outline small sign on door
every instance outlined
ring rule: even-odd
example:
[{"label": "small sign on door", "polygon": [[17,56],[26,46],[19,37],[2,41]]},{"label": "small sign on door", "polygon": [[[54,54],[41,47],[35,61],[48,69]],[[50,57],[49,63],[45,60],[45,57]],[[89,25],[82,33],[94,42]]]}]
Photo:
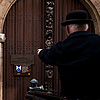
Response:
[{"label": "small sign on door", "polygon": [[14,76],[30,76],[31,72],[31,65],[14,65]]}]

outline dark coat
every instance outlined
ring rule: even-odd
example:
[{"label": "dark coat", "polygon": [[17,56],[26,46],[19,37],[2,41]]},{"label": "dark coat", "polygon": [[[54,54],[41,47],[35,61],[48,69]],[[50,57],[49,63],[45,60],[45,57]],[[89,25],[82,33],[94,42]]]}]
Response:
[{"label": "dark coat", "polygon": [[75,32],[68,36],[63,42],[59,42],[57,43],[49,49],[44,49],[40,52],[39,56],[40,58],[44,63],[58,66],[58,70],[60,75],[61,83],[61,92],[63,95],[74,96],[87,95],[91,95],[95,93],[98,95],[98,91],[100,91],[100,68],[99,70],[100,64],[100,36],[95,34],[90,33],[85,31],[77,31],[79,32]]}]

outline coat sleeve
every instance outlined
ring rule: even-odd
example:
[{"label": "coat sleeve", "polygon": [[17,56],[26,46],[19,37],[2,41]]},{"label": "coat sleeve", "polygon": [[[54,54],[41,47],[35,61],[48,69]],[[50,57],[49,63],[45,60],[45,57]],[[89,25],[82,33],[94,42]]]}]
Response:
[{"label": "coat sleeve", "polygon": [[43,49],[39,54],[39,58],[46,64],[55,65],[59,65],[61,57],[63,54],[63,43],[61,42],[59,42],[54,45],[49,49]]}]

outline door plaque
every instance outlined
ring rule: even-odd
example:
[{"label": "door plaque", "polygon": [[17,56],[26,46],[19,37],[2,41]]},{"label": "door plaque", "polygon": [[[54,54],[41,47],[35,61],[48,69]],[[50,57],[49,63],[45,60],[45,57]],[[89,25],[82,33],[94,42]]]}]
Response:
[{"label": "door plaque", "polygon": [[34,64],[34,55],[11,55],[11,64],[13,64],[14,68],[14,76],[30,76],[31,72],[31,65]]},{"label": "door plaque", "polygon": [[11,64],[18,65],[29,65],[34,64],[34,55],[11,55]]}]

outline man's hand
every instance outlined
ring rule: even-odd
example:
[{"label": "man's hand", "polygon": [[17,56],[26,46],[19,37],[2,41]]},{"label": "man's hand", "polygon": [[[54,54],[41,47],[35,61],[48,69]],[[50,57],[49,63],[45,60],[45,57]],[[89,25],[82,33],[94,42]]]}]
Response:
[{"label": "man's hand", "polygon": [[37,51],[37,55],[39,55],[39,54],[42,49],[38,49]]}]

